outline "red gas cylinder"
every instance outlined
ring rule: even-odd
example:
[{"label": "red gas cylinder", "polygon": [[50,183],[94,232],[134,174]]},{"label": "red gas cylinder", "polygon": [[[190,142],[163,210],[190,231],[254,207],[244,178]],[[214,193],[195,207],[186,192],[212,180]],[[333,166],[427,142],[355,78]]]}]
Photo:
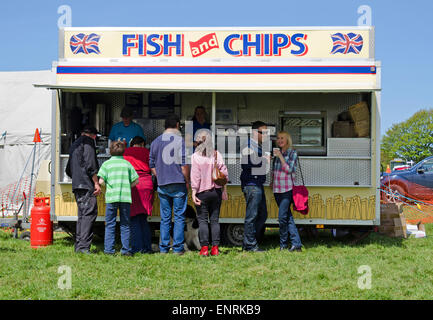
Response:
[{"label": "red gas cylinder", "polygon": [[52,223],[50,219],[50,197],[45,197],[41,198],[34,198],[34,205],[31,211],[30,239],[30,243],[32,248],[36,248],[52,244],[53,240],[53,230]]}]

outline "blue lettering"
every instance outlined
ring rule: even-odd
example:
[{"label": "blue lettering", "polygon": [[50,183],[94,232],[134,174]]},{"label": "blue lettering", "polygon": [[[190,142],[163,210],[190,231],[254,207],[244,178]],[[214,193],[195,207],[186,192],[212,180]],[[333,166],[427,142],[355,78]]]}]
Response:
[{"label": "blue lettering", "polygon": [[280,56],[281,54],[281,50],[290,46],[290,38],[285,34],[273,34],[273,55]]},{"label": "blue lettering", "polygon": [[299,47],[299,50],[291,50],[291,53],[295,55],[300,55],[298,56],[304,55],[307,53],[308,49],[307,45],[303,43],[298,41],[299,38],[304,39],[306,40],[307,36],[306,34],[298,33],[297,34],[293,34],[291,38],[291,41],[294,45]]},{"label": "blue lettering", "polygon": [[123,37],[123,49],[122,51],[123,55],[130,55],[130,48],[136,48],[137,43],[131,43],[130,40],[134,40],[136,39],[136,35],[134,34],[124,34]]},{"label": "blue lettering", "polygon": [[139,55],[145,55],[144,49],[145,45],[144,40],[144,35],[142,34],[140,34],[138,38],[138,47]]},{"label": "blue lettering", "polygon": [[254,41],[249,41],[249,39],[251,36],[251,34],[244,34],[243,37],[243,55],[245,56],[249,56],[251,55],[250,48],[255,47],[255,51],[256,55],[261,55],[262,50],[261,47],[261,34],[256,34],[255,36],[256,40]]},{"label": "blue lettering", "polygon": [[232,41],[241,39],[241,36],[238,34],[232,34],[228,36],[227,36],[224,41],[224,49],[228,54],[236,56],[242,55],[240,51],[234,51],[232,48]]},{"label": "blue lettering", "polygon": [[170,55],[170,47],[175,47],[176,49],[176,55],[182,55],[182,38],[181,34],[176,34],[176,40],[174,41],[170,41],[170,35],[166,34],[164,34],[164,55]]},{"label": "blue lettering", "polygon": [[160,39],[160,35],[158,34],[152,34],[147,37],[147,44],[156,49],[152,51],[151,50],[147,50],[147,54],[156,56],[161,54],[162,52],[162,48],[161,44],[158,43],[153,40],[155,38],[159,40]]},{"label": "blue lettering", "polygon": [[271,55],[271,39],[272,39],[270,34],[265,34],[264,37],[264,54],[268,56]]}]

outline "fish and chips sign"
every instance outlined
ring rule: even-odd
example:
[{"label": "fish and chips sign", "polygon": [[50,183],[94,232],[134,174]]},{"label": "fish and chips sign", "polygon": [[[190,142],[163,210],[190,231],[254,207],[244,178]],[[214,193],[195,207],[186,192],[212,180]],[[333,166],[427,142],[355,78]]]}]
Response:
[{"label": "fish and chips sign", "polygon": [[63,58],[69,59],[90,58],[138,58],[142,59],[160,57],[159,58],[220,59],[265,58],[291,58],[295,59],[310,58],[339,59],[374,59],[373,40],[373,28],[331,29],[312,29],[306,30],[294,29],[278,30],[273,28],[256,30],[251,28],[244,29],[188,30],[182,31],[172,30],[168,31],[149,29],[127,30],[108,28],[84,29],[70,28],[63,31]]}]

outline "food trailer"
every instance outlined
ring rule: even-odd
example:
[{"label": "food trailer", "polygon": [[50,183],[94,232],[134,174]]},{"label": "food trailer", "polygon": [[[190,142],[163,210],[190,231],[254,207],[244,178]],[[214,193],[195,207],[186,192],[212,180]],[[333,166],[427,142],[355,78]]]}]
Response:
[{"label": "food trailer", "polygon": [[[241,164],[240,157],[241,141],[251,133],[251,123],[257,120],[265,121],[269,129],[272,143],[280,129],[289,132],[299,156],[304,181],[309,191],[309,212],[306,216],[294,211],[295,223],[300,226],[322,227],[369,228],[379,224],[380,132],[380,86],[381,65],[374,57],[374,28],[363,26],[351,27],[290,27],[156,28],[66,28],[59,31],[59,59],[52,64],[55,77],[52,83],[35,85],[52,90],[52,158],[40,170],[36,186],[37,196],[51,196],[51,215],[60,225],[73,224],[77,218],[77,209],[71,187],[71,182],[65,171],[70,145],[77,138],[82,124],[94,125],[102,135],[98,139],[98,157],[100,164],[107,159],[108,137],[111,127],[120,120],[121,109],[127,105],[134,110],[134,121],[142,125],[148,144],[164,131],[164,119],[167,114],[176,113],[181,117],[181,121],[187,128],[196,106],[204,106],[207,112],[214,140],[229,169],[228,199],[222,202],[220,218],[224,238],[234,245],[242,242],[245,202],[240,185]],[[268,172],[265,187],[268,211],[267,225],[278,225],[278,209],[269,185],[272,172]],[[159,228],[159,205],[156,193],[153,212],[149,221]],[[98,221],[103,225],[105,208],[104,195],[98,197]],[[302,183],[298,167],[296,178],[297,183]]]}]

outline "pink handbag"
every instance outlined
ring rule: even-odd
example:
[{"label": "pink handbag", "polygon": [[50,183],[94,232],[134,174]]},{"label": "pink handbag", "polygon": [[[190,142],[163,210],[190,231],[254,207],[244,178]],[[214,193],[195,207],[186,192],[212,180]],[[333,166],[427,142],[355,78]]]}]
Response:
[{"label": "pink handbag", "polygon": [[309,211],[308,202],[308,191],[306,187],[305,186],[304,180],[301,168],[299,161],[299,157],[298,159],[298,163],[301,174],[302,181],[302,185],[300,185],[296,186],[294,182],[293,175],[291,173],[292,185],[293,207],[293,209],[304,215],[307,215]]}]

